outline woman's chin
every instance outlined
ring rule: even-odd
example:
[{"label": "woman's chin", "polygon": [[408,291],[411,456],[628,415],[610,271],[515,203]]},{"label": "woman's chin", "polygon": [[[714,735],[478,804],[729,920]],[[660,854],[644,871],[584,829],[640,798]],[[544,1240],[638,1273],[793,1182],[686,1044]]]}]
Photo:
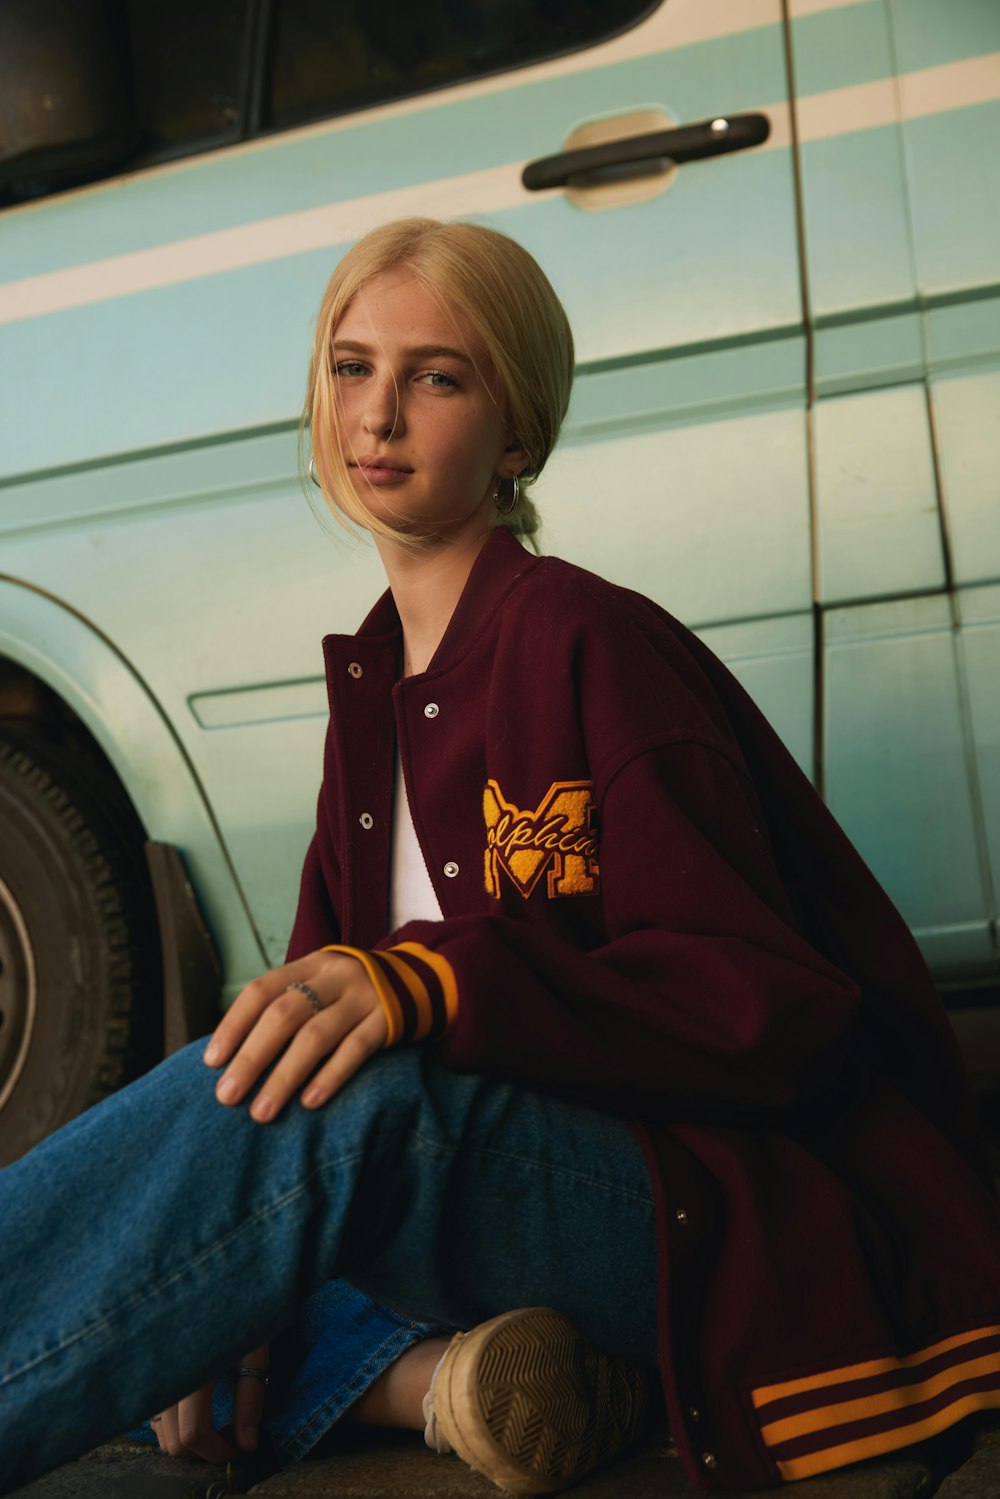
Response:
[{"label": "woman's chin", "polygon": [[453,511],[444,513],[439,509],[429,508],[423,511],[394,508],[388,505],[368,503],[367,508],[371,516],[405,541],[453,541],[464,536],[485,534],[490,528],[492,510],[491,506],[479,506],[472,510],[457,513]]}]

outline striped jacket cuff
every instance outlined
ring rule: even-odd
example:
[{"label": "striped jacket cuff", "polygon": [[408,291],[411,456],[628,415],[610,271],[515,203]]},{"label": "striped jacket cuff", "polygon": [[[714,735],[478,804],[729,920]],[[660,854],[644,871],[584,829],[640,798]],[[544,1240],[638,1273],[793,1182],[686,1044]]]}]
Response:
[{"label": "striped jacket cuff", "polygon": [[370,951],[339,944],[330,945],[323,950],[343,953],[360,961],[372,982],[388,1023],[385,1047],[409,1042],[436,1039],[444,1035],[454,1022],[458,1006],[458,989],[454,971],[447,959],[418,943],[405,942],[390,948]]}]

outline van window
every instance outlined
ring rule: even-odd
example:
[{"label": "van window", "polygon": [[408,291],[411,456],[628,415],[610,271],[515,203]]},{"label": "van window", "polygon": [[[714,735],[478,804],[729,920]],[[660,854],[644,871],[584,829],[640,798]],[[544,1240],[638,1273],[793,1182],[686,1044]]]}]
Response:
[{"label": "van window", "polygon": [[93,77],[91,105],[55,130],[44,115],[21,122],[15,139],[0,142],[0,207],[145,166],[518,67],[582,49],[626,30],[657,8],[661,0],[424,0],[417,8],[408,0],[271,0],[87,0],[76,26],[57,39],[31,30],[32,0],[1,0],[11,21],[0,38],[7,50],[7,63],[0,62],[0,92],[25,65],[24,48],[40,82],[30,96],[63,96],[66,75]]},{"label": "van window", "polygon": [[137,133],[137,156],[147,161],[161,155],[184,154],[193,148],[215,146],[239,139],[243,133],[245,55],[251,0],[125,0],[124,9],[128,38]]},{"label": "van window", "polygon": [[333,6],[326,0],[277,0],[274,12],[271,58],[271,83],[263,128],[281,128],[476,78],[584,48],[626,29],[657,6],[657,0],[513,0],[501,5],[495,0],[427,0],[415,7],[410,0],[385,0],[374,6],[363,0],[345,0]]}]

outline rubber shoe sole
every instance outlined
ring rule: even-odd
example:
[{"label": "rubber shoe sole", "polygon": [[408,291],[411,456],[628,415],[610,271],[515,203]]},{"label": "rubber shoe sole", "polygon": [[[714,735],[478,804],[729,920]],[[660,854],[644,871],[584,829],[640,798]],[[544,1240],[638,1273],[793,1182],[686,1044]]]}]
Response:
[{"label": "rubber shoe sole", "polygon": [[437,1424],[458,1455],[471,1467],[514,1494],[533,1495],[557,1491],[575,1483],[631,1445],[642,1431],[646,1410],[646,1378],[633,1364],[598,1353],[564,1316],[545,1307],[508,1312],[452,1339],[434,1380],[433,1405]]}]

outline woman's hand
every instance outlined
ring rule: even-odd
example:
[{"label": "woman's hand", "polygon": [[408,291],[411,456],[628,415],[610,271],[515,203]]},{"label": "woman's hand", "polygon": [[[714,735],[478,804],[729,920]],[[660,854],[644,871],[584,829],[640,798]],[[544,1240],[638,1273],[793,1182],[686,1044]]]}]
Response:
[{"label": "woman's hand", "polygon": [[[304,1083],[301,1101],[308,1108],[321,1107],[384,1044],[388,1031],[387,1021],[373,985],[360,961],[350,956],[321,950],[260,976],[243,989],[216,1028],[203,1058],[209,1066],[228,1065],[215,1090],[219,1101],[230,1106],[240,1102],[269,1065],[279,1059],[250,1107],[251,1116],[260,1123],[272,1120]],[[306,993],[289,985],[306,984],[315,994],[319,1004],[318,1013]],[[330,1061],[315,1071],[326,1056]]]},{"label": "woman's hand", "polygon": [[[210,1382],[153,1418],[152,1425],[161,1449],[173,1456],[196,1456],[213,1463],[221,1464],[237,1456],[239,1452],[250,1453],[257,1450],[264,1398],[265,1381],[257,1375],[234,1376],[233,1389],[233,1430],[236,1446],[226,1440],[212,1427],[212,1397],[215,1381]],[[264,1344],[246,1356],[239,1365],[266,1371],[269,1363],[269,1348]]]}]

